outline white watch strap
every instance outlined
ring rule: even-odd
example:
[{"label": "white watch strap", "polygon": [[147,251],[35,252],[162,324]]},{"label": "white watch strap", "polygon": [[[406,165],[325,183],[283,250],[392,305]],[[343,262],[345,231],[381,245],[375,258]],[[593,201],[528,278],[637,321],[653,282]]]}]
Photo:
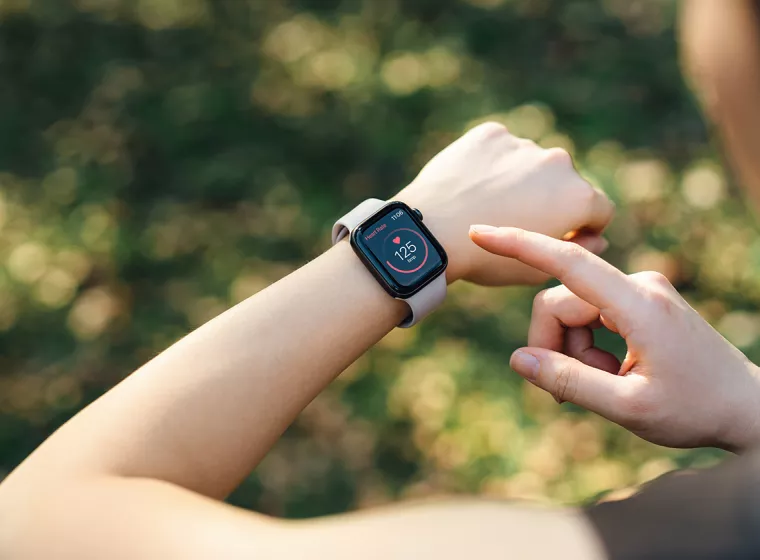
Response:
[{"label": "white watch strap", "polygon": [[415,325],[440,306],[444,300],[447,292],[447,284],[445,271],[421,290],[409,298],[404,300],[410,307],[411,313],[399,326],[403,328],[408,328]]},{"label": "white watch strap", "polygon": [[375,213],[387,203],[378,199],[370,198],[361,203],[351,211],[338,220],[334,225],[332,231],[332,241],[334,245],[348,235],[360,224]]},{"label": "white watch strap", "polygon": [[[396,298],[407,303],[411,309],[411,313],[399,326],[403,328],[412,327],[434,311],[445,299],[447,288],[446,276],[444,272],[421,290],[408,299]],[[367,199],[336,222],[332,230],[332,240],[334,245],[352,232],[355,228],[382,208],[387,203],[378,199]]]}]

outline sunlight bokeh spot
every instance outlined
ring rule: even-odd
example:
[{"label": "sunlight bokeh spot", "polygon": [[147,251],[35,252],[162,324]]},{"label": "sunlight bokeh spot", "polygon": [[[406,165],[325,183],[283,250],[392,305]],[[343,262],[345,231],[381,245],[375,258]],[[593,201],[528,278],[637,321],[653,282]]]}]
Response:
[{"label": "sunlight bokeh spot", "polygon": [[627,272],[634,273],[648,271],[653,271],[661,273],[672,283],[677,283],[680,275],[679,264],[675,257],[667,253],[645,246],[638,249],[632,253],[628,260]]},{"label": "sunlight bokeh spot", "polygon": [[670,172],[666,163],[657,159],[639,159],[622,164],[618,169],[615,176],[619,191],[623,198],[631,202],[652,202],[661,198],[665,194],[670,178]]},{"label": "sunlight bokeh spot", "polygon": [[74,295],[78,284],[75,278],[68,272],[60,268],[54,268],[48,272],[40,279],[35,288],[35,298],[41,303],[50,308],[59,308],[64,306],[70,302]]},{"label": "sunlight bokeh spot", "polygon": [[78,297],[68,315],[68,327],[75,336],[82,340],[91,340],[103,333],[119,312],[120,304],[117,298],[109,289],[102,287],[88,289]]},{"label": "sunlight bokeh spot", "polygon": [[25,283],[32,283],[39,279],[45,272],[47,268],[50,256],[48,248],[41,244],[33,242],[28,242],[18,246],[13,250],[8,258],[6,265],[9,272],[16,280]]},{"label": "sunlight bokeh spot", "polygon": [[757,341],[760,336],[760,315],[753,313],[741,311],[735,311],[726,315],[718,321],[717,328],[727,339],[739,348],[743,348],[751,345]]},{"label": "sunlight bokeh spot", "polygon": [[507,113],[505,120],[505,124],[511,133],[517,136],[537,141],[549,133],[553,132],[555,120],[554,114],[549,107],[539,104],[527,104],[518,107]]},{"label": "sunlight bokeh spot", "polygon": [[682,180],[682,189],[684,197],[691,206],[701,209],[708,209],[713,207],[723,199],[727,190],[726,182],[722,170],[716,165],[711,162],[697,164],[686,172]]},{"label": "sunlight bokeh spot", "polygon": [[304,81],[310,85],[319,87],[326,90],[338,90],[343,89],[350,85],[358,75],[357,63],[348,50],[337,48],[317,53],[310,57],[307,76]]},{"label": "sunlight bokeh spot", "polygon": [[413,53],[398,53],[391,56],[383,62],[381,73],[382,78],[387,88],[393,93],[400,96],[411,94],[428,85],[429,77],[429,72],[422,55]]},{"label": "sunlight bokeh spot", "polygon": [[284,63],[292,63],[322,48],[329,40],[330,31],[324,24],[312,16],[304,14],[297,16],[274,27],[265,37],[262,43],[262,50],[268,56]]}]

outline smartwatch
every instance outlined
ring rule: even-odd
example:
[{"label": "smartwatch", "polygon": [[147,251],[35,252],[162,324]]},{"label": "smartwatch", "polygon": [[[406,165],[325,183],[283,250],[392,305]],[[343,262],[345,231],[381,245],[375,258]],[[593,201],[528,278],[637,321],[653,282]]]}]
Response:
[{"label": "smartwatch", "polygon": [[332,230],[333,245],[348,236],[352,248],[364,265],[381,285],[392,297],[404,301],[410,306],[411,314],[398,326],[405,328],[413,326],[437,308],[445,299],[447,284],[445,275],[448,259],[444,249],[423,223],[423,217],[420,211],[398,201],[387,202],[376,199],[368,199],[337,221]]}]

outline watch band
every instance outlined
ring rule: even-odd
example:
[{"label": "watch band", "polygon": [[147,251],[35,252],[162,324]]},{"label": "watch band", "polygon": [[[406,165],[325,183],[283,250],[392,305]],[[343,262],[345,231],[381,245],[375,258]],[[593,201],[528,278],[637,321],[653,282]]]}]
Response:
[{"label": "watch band", "polygon": [[334,245],[348,235],[359,225],[368,218],[374,214],[384,206],[386,202],[378,199],[370,198],[361,203],[337,221],[334,225],[332,231],[332,241]]},{"label": "watch band", "polygon": [[441,305],[445,298],[447,291],[447,284],[445,270],[441,275],[435,278],[434,280],[408,299],[400,300],[406,302],[411,309],[411,313],[399,326],[403,328],[408,328],[413,326],[419,322]]},{"label": "watch band", "polygon": [[[412,313],[398,326],[405,329],[414,326],[441,305],[446,296],[447,288],[446,276],[444,272],[415,294],[406,299],[396,298],[407,303]],[[358,226],[385,206],[386,202],[378,199],[371,198],[364,201],[336,222],[332,230],[332,243],[336,244],[347,236]]]}]

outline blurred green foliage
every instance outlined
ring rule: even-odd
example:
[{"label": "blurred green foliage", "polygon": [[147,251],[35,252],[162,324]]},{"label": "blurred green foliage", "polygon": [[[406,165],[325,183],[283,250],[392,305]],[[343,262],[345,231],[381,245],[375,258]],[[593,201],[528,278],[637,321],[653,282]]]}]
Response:
[{"label": "blurred green foliage", "polygon": [[[574,152],[579,169],[619,203],[609,259],[628,272],[653,268],[666,274],[707,318],[754,359],[760,358],[760,239],[741,200],[734,195],[680,74],[674,32],[675,2],[659,0],[0,0],[0,479],[66,419],[182,335],[323,251],[333,219],[367,196],[387,197],[409,181],[429,157],[476,121],[491,118],[507,122],[513,132]],[[508,357],[525,339],[534,287],[492,290],[457,285],[444,308],[418,329],[394,332],[340,377],[302,416],[231,501],[246,507],[287,516],[323,514],[407,497],[458,492],[579,504],[611,489],[625,489],[675,467],[709,463],[721,455],[713,451],[675,452],[652,446],[589,414],[555,401],[520,381],[508,368]],[[620,341],[611,336],[602,340],[605,347],[624,354]]]}]

